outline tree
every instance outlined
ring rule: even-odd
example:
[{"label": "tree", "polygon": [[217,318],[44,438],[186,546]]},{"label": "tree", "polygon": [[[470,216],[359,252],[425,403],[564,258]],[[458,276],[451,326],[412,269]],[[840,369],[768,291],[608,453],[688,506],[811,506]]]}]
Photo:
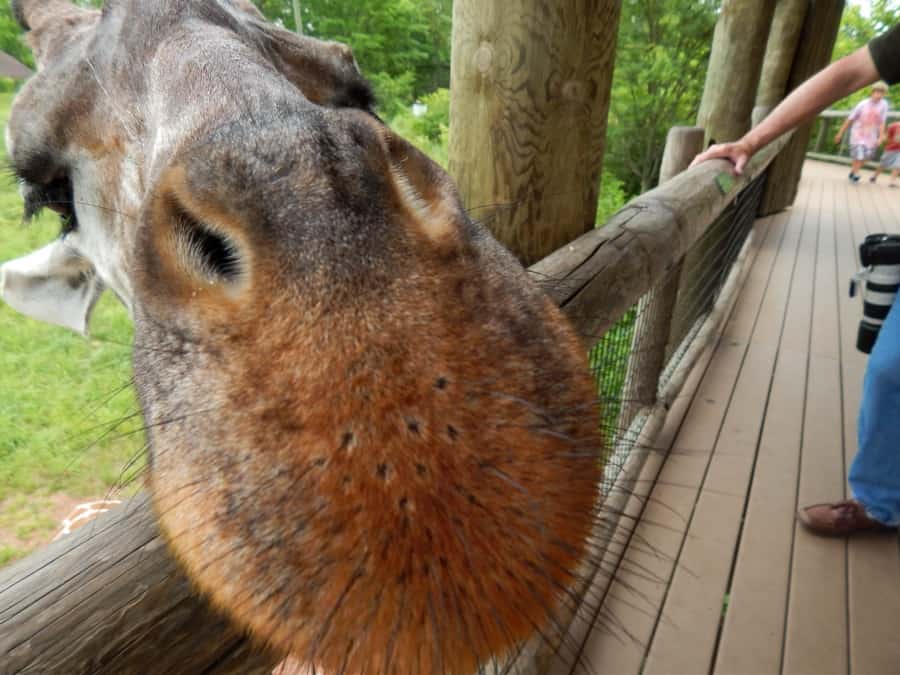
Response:
[{"label": "tree", "polygon": [[694,123],[701,96],[720,0],[625,0],[623,6],[609,124],[605,165],[623,181],[628,195],[643,192],[655,185],[668,129],[674,125]]},{"label": "tree", "polygon": [[32,56],[22,37],[22,31],[12,15],[9,2],[0,4],[0,50],[4,51],[30,67],[34,65]]},{"label": "tree", "polygon": [[[895,0],[873,0],[870,6],[869,17],[864,15],[859,5],[855,4],[849,5],[844,10],[837,40],[832,56],[833,61],[848,55],[866,44],[872,39],[900,22],[900,9]],[[818,129],[810,139],[809,150],[819,151],[836,154],[840,152],[840,145],[833,143],[833,136],[839,121],[823,119],[818,122]],[[831,105],[830,108],[837,110],[850,110],[858,103],[869,96],[870,88],[864,88]],[[889,89],[887,99],[892,102],[892,108],[896,108],[896,101],[900,100],[900,86],[895,85]]]},{"label": "tree", "polygon": [[[834,61],[855,51],[900,22],[900,5],[894,0],[872,0],[868,17],[864,16],[859,4],[849,5],[845,8],[838,38],[833,54]],[[830,106],[836,109],[849,109],[869,95],[868,89],[864,89]],[[900,99],[900,86],[896,85],[889,90],[888,98]]]},{"label": "tree", "polygon": [[302,35],[305,30],[301,7],[300,0],[293,0],[292,4],[293,10],[293,16],[295,23],[295,32]]}]

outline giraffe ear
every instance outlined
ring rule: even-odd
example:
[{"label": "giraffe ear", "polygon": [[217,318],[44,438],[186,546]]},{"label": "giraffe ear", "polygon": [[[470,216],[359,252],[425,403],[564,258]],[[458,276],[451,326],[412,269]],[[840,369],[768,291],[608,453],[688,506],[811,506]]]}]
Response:
[{"label": "giraffe ear", "polygon": [[231,2],[234,6],[255,18],[264,21],[265,17],[262,13],[251,0],[231,0]]},{"label": "giraffe ear", "polygon": [[27,41],[34,55],[39,67],[41,67],[64,49],[73,35],[95,25],[100,16],[100,11],[83,9],[65,0],[11,0],[10,8],[19,25],[25,30],[29,31]]},{"label": "giraffe ear", "polygon": [[90,317],[97,301],[105,288],[88,261],[77,253],[60,238],[52,243],[26,256],[8,262],[0,266],[0,297],[14,309],[31,318],[68,328],[82,335],[87,334]]},{"label": "giraffe ear", "polygon": [[375,97],[371,86],[361,73],[352,51],[347,45],[296,34],[267,22],[253,20],[252,24],[269,48],[276,68],[308,99],[316,104],[335,107],[352,107],[372,112],[375,104]]}]

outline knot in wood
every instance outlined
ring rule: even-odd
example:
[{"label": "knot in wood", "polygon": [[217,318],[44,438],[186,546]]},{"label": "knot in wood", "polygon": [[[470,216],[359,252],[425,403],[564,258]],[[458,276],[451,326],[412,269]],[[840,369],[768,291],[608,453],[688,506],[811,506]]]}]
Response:
[{"label": "knot in wood", "polygon": [[494,51],[491,45],[487,42],[483,42],[476,51],[474,55],[474,62],[475,66],[480,73],[485,74],[490,70],[493,63]]},{"label": "knot in wood", "polygon": [[583,102],[586,98],[586,88],[585,83],[579,80],[569,80],[564,83],[562,89],[562,95],[565,100],[575,102]]}]

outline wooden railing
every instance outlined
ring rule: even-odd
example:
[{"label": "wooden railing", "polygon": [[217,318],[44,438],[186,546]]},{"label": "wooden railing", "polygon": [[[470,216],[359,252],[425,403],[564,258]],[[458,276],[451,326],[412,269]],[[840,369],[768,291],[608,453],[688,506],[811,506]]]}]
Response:
[{"label": "wooden railing", "polygon": [[[524,656],[536,665],[519,664],[519,672],[548,673],[567,671],[565,661],[572,659],[571,646],[584,640],[593,623],[598,598],[602,598],[644,502],[649,485],[636,482],[648,462],[661,464],[665,455],[653,450],[667,413],[705,347],[714,339],[738,288],[747,241],[731,260],[716,260],[715,251],[697,255],[710,244],[706,239],[722,222],[727,210],[762,178],[770,164],[791,139],[789,133],[758,153],[740,177],[732,177],[727,162],[709,162],[684,172],[630,202],[601,228],[586,234],[529,269],[565,312],[589,345],[594,344],[630,310],[638,309],[623,395],[627,396],[628,382],[652,379],[652,396],[619,407],[619,420],[609,438],[612,454],[608,459],[607,481],[591,546],[592,554],[581,575],[582,582],[573,595],[592,600],[558,618],[556,623],[570,628],[556,643],[543,635]],[[731,267],[711,272],[723,276],[719,290],[702,313],[690,311],[697,300],[690,266],[678,274],[681,263],[693,256]],[[673,331],[673,324],[684,316],[695,316],[694,325],[684,332]],[[658,336],[678,335],[678,345]],[[636,359],[640,345],[641,360]]]},{"label": "wooden railing", "polygon": [[[267,673],[278,660],[275,655],[255,649],[196,594],[169,555],[146,496],[139,496],[116,511],[108,513],[83,529],[0,571],[0,673],[26,673]],[[788,140],[784,136],[757,155],[740,178],[728,175],[725,161],[707,162],[632,200],[602,228],[587,233],[530,268],[533,275],[570,318],[588,344],[594,343],[650,292],[666,280],[749,184],[763,173]],[[638,453],[627,459],[615,479],[620,489],[607,489],[592,547],[593,554],[575,594],[597,598],[603,591],[600,570],[605,559],[617,554],[613,535],[635,492],[633,481],[648,454]],[[668,371],[664,380],[658,377],[655,397],[628,411],[630,437],[649,446],[679,385],[679,378]],[[675,348],[683,370],[691,363],[691,355],[724,310],[718,302],[689,334],[690,345]],[[559,651],[542,639],[523,650],[521,671],[546,672]],[[562,624],[572,624],[573,635],[590,623],[584,605],[559,618]],[[646,321],[638,326],[635,340],[641,341],[641,331],[661,329]],[[653,343],[669,357],[673,347],[657,340]],[[736,285],[734,272],[725,287]],[[686,294],[669,294],[676,302]]]}]

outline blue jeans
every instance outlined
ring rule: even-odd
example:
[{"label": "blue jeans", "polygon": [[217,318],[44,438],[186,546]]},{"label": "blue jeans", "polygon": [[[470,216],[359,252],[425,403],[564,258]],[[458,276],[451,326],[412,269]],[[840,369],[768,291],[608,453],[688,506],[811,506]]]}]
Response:
[{"label": "blue jeans", "polygon": [[858,453],[849,471],[849,482],[854,496],[864,506],[871,517],[887,525],[900,525],[900,297],[889,312],[870,355],[864,379],[861,407],[858,420]]}]

